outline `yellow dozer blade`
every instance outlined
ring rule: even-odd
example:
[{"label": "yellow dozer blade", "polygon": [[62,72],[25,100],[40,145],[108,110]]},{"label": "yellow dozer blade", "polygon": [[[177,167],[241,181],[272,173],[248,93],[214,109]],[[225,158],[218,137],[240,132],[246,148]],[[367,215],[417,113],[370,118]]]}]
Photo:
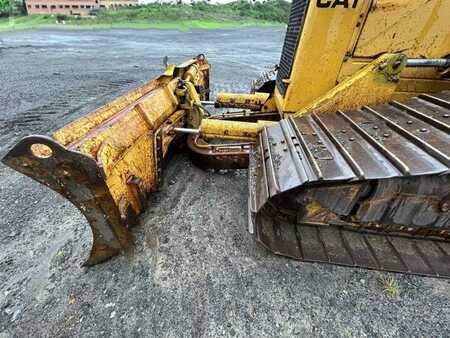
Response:
[{"label": "yellow dozer blade", "polygon": [[146,195],[157,190],[161,174],[162,163],[175,136],[170,130],[175,126],[182,127],[191,116],[185,114],[185,107],[192,104],[186,84],[193,85],[201,99],[208,100],[209,90],[209,66],[203,54],[199,56],[179,66],[169,65],[163,75],[157,78],[54,132],[51,137],[37,135],[24,138],[4,157],[3,162],[14,169],[34,179],[61,194],[75,205],[87,219],[93,234],[93,245],[88,259],[84,265],[92,265],[105,260],[129,246],[131,238],[127,229],[135,217],[143,211]]}]

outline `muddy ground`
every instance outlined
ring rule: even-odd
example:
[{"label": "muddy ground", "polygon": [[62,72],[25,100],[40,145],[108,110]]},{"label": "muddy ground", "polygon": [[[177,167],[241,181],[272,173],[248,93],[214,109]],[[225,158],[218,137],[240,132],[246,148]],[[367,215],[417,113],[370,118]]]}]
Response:
[{"label": "muddy ground", "polygon": [[[150,198],[149,208],[132,231],[135,238],[134,249],[106,263],[87,269],[80,267],[87,254],[91,239],[86,221],[68,202],[45,188],[0,164],[0,337],[93,336],[294,336],[450,336],[450,286],[449,281],[323,265],[305,264],[272,255],[256,244],[246,230],[247,171],[216,174],[202,171],[191,164],[187,155],[178,153],[167,167],[161,191]],[[0,155],[4,154],[19,138],[31,133],[45,134],[159,74],[162,69],[162,57],[168,55],[171,62],[179,62],[201,52],[206,53],[212,65],[213,92],[220,90],[247,91],[252,78],[266,67],[278,62],[284,31],[278,28],[260,29],[195,31],[187,32],[146,30],[14,32],[0,34]],[[383,280],[391,276],[398,284],[398,296],[391,297],[383,286]]]}]

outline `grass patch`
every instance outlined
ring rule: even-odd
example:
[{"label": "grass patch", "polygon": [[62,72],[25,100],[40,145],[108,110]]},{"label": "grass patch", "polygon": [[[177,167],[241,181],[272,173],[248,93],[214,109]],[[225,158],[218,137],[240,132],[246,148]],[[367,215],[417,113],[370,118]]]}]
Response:
[{"label": "grass patch", "polygon": [[390,298],[396,298],[399,296],[400,292],[400,287],[398,281],[392,276],[382,276],[379,280],[385,294]]},{"label": "grass patch", "polygon": [[177,29],[181,30],[198,29],[212,29],[227,28],[250,27],[268,27],[279,26],[279,23],[254,20],[242,20],[238,22],[234,22],[207,20],[185,20],[177,22],[163,21],[157,21],[149,22],[145,20],[121,21],[101,21],[88,19],[76,20],[67,20],[64,24],[56,22],[56,19],[43,16],[32,16],[30,17],[17,17],[14,19],[0,19],[0,32],[20,30],[26,30],[42,28],[73,29],[97,29],[120,28],[143,29]]},{"label": "grass patch", "polygon": [[[16,17],[2,18],[0,20],[0,31],[20,30],[37,28],[51,21],[43,16],[14,16]],[[56,23],[56,19],[54,19],[50,22]]]},{"label": "grass patch", "polygon": [[22,30],[26,29],[45,28],[132,28],[143,29],[147,28],[170,29],[178,29],[185,30],[194,28],[207,29],[259,26],[277,26],[286,24],[289,16],[290,4],[282,0],[269,0],[265,2],[253,4],[246,1],[240,1],[222,5],[212,5],[205,3],[196,3],[192,5],[178,4],[152,4],[136,7],[121,8],[116,10],[110,9],[97,11],[93,17],[66,17],[50,15],[15,16],[0,19],[0,31]]}]

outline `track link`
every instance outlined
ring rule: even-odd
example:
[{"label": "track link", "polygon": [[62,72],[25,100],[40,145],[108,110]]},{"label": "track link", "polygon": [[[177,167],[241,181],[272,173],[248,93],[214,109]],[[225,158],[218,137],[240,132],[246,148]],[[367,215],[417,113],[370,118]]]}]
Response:
[{"label": "track link", "polygon": [[450,91],[431,95],[421,95],[404,103],[396,102],[362,108],[357,111],[315,114],[299,118],[282,120],[279,124],[265,129],[261,134],[257,145],[250,155],[249,187],[250,191],[249,210],[249,228],[259,242],[275,253],[301,260],[439,277],[450,278]]}]

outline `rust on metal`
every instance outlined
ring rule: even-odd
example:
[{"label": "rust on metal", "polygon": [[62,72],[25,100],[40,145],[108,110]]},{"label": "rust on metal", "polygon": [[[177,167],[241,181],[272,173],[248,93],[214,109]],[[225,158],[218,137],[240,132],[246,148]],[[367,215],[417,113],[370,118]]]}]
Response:
[{"label": "rust on metal", "polygon": [[[92,265],[103,261],[119,253],[123,248],[127,248],[132,240],[130,234],[121,220],[120,214],[103,178],[103,173],[93,159],[81,153],[68,150],[49,137],[39,136],[30,136],[23,139],[7,154],[3,160],[9,166],[43,184],[62,195],[74,204],[86,218],[91,226],[93,237],[93,245],[88,259],[84,265]],[[51,155],[38,156],[31,150],[34,144],[44,145],[51,150]]]},{"label": "rust on metal", "polygon": [[256,111],[261,111],[268,100],[270,95],[269,93],[262,93],[258,92],[251,94],[245,94],[223,93],[219,93],[216,98],[215,105],[216,108],[237,108],[248,109]]},{"label": "rust on metal", "polygon": [[189,135],[187,138],[187,144],[191,152],[191,158],[194,164],[204,169],[244,169],[248,168],[248,162],[249,152],[251,148],[251,142],[231,143],[209,143],[197,135]]},{"label": "rust on metal", "polygon": [[[248,168],[249,162],[249,153],[253,142],[232,142],[224,143],[224,141],[214,142],[214,140],[206,140],[198,135],[189,135],[187,138],[187,144],[191,154],[191,158],[194,164],[204,169],[244,169]],[[241,111],[239,112],[227,112],[215,115],[210,118],[212,120],[237,121],[244,122],[257,122],[258,120],[275,121],[279,119],[279,114],[266,112]]]}]

